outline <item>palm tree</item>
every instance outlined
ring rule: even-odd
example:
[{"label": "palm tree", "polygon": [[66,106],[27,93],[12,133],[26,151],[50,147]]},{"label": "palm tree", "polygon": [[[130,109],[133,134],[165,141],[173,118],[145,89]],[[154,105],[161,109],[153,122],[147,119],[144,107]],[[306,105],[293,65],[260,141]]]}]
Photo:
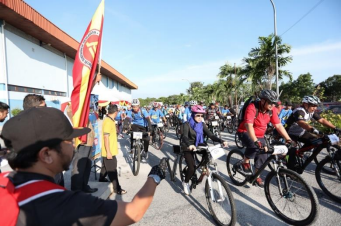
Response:
[{"label": "palm tree", "polygon": [[[252,48],[248,55],[249,57],[242,60],[247,64],[241,72],[243,81],[247,80],[251,82],[256,91],[257,87],[264,90],[264,88],[271,89],[274,78],[275,70],[275,45],[277,42],[278,56],[278,67],[280,68],[286,65],[293,60],[291,56],[283,56],[284,54],[288,54],[292,47],[286,44],[282,44],[282,40],[279,36],[275,36],[272,34],[267,37],[258,37],[260,47]],[[278,76],[280,80],[285,76],[292,80],[292,75],[288,70],[279,70],[279,74]]]}]

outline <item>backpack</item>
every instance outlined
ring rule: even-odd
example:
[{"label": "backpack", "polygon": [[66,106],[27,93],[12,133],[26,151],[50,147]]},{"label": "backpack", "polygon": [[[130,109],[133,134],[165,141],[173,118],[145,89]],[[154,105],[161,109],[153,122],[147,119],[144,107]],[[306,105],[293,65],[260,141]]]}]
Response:
[{"label": "backpack", "polygon": [[65,191],[66,189],[52,182],[43,180],[32,180],[20,185],[16,187],[14,185],[8,177],[9,172],[5,172],[0,174],[0,206],[7,208],[2,208],[0,212],[1,225],[12,226],[17,225],[17,220],[20,210],[20,206],[29,203],[29,202],[41,197],[52,193]]},{"label": "backpack", "polygon": [[[253,103],[255,104],[256,112],[255,118],[259,117],[258,116],[259,110],[259,104],[258,106],[259,99],[254,96],[250,96],[244,104],[238,115],[238,129],[240,125],[244,120],[246,109],[251,103]],[[271,110],[267,112],[270,116],[271,118],[272,114],[272,110]]]}]

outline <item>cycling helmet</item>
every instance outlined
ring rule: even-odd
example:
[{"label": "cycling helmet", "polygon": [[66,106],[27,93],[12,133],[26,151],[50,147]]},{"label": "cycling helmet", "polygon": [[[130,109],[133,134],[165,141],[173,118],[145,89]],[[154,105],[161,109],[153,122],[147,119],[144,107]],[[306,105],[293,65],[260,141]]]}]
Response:
[{"label": "cycling helmet", "polygon": [[194,113],[202,113],[202,114],[206,113],[206,112],[202,106],[200,105],[195,105],[191,107],[191,112]]},{"label": "cycling helmet", "polygon": [[136,106],[140,105],[140,101],[137,99],[133,99],[132,102],[131,106],[132,104],[132,106]]},{"label": "cycling helmet", "polygon": [[153,108],[156,108],[160,105],[156,102],[153,103]]},{"label": "cycling helmet", "polygon": [[302,99],[302,103],[306,103],[316,105],[320,104],[320,99],[316,96],[311,95],[309,96],[304,96],[303,101]]},{"label": "cycling helmet", "polygon": [[259,98],[261,99],[265,99],[273,103],[278,102],[278,97],[275,91],[269,90],[262,90],[260,94],[259,93]]},{"label": "cycling helmet", "polygon": [[183,104],[186,106],[187,105],[188,107],[189,103],[188,101],[187,101]]},{"label": "cycling helmet", "polygon": [[197,101],[193,100],[192,99],[189,103],[191,106],[196,105],[197,105]]}]

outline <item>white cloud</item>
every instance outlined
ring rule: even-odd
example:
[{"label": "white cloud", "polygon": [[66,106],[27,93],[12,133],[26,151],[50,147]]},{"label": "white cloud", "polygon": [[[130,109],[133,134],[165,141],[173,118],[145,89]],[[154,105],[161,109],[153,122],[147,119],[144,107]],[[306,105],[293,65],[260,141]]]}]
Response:
[{"label": "white cloud", "polygon": [[309,46],[305,46],[293,48],[290,54],[293,56],[293,62],[284,68],[292,72],[295,80],[301,74],[310,73],[315,83],[319,83],[336,74],[341,74],[341,42],[322,42],[324,43],[314,44]]},{"label": "white cloud", "polygon": [[[135,79],[134,82],[139,86],[139,90],[133,91],[133,97],[139,97],[143,98],[148,97],[153,97],[168,96],[173,94],[186,93],[186,90],[189,86],[189,82],[193,82],[197,81],[204,82],[205,85],[210,84],[217,80],[218,80],[217,75],[219,72],[219,68],[226,63],[226,60],[216,60],[218,61],[209,62],[198,65],[189,65],[183,68],[165,73],[164,74],[156,75],[146,78]],[[236,62],[238,66],[241,62],[241,58],[235,60],[231,60],[228,62]]]},{"label": "white cloud", "polygon": [[333,51],[337,50],[341,50],[341,42],[332,43],[328,42],[326,43],[314,44],[309,46],[305,46],[297,48],[293,48],[290,54],[294,56],[303,56],[320,53],[325,52]]}]

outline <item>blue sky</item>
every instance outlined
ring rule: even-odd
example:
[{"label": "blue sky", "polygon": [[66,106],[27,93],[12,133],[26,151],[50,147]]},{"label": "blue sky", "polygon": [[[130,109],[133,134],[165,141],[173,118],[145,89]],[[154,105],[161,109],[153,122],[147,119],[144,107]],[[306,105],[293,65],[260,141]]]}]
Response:
[{"label": "blue sky", "polygon": [[[226,63],[242,65],[242,57],[246,57],[251,48],[258,46],[258,36],[267,36],[274,32],[273,9],[270,0],[123,0],[105,0],[105,15],[103,37],[102,58],[112,66],[140,87],[132,93],[134,98],[157,97],[175,94],[184,93],[189,86],[189,82],[200,81],[206,84],[213,83],[217,78],[219,67]],[[285,68],[293,73],[294,80],[301,74],[309,72],[313,75],[314,82],[318,83],[335,74],[341,74],[341,0],[274,0],[277,11],[277,34],[282,36],[283,42],[292,46],[293,62]],[[26,2],[53,23],[79,42],[98,5],[101,0],[26,0]],[[317,7],[306,15],[315,5]]]}]

